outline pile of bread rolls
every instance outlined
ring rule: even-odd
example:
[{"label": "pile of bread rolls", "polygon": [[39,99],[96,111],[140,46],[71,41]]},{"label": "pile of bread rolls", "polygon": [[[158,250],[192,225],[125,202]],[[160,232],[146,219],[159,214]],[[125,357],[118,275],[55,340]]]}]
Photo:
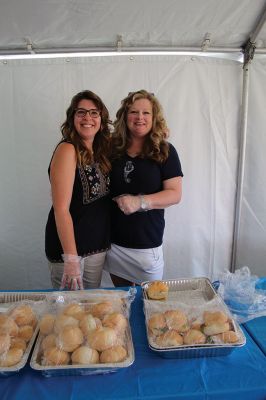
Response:
[{"label": "pile of bread rolls", "polygon": [[0,367],[5,368],[14,366],[20,362],[34,333],[37,322],[37,317],[31,305],[25,303],[21,303],[13,307],[6,312],[0,314]]},{"label": "pile of bread rolls", "polygon": [[124,361],[128,356],[126,331],[128,327],[128,320],[123,314],[121,310],[117,311],[112,302],[107,300],[87,305],[79,302],[72,302],[63,306],[59,313],[47,313],[42,316],[39,326],[42,339],[39,351],[40,363],[45,366],[74,365],[90,365],[102,363],[118,363]]},{"label": "pile of bread rolls", "polygon": [[213,311],[204,311],[201,315],[196,318],[190,319],[186,313],[179,309],[170,309],[163,312],[156,312],[151,315],[150,316],[147,322],[149,339],[154,346],[163,348],[170,347],[177,347],[186,345],[193,346],[197,345],[217,343],[221,344],[226,343],[236,343],[239,339],[237,332],[235,330],[232,322],[225,312],[219,310]]}]

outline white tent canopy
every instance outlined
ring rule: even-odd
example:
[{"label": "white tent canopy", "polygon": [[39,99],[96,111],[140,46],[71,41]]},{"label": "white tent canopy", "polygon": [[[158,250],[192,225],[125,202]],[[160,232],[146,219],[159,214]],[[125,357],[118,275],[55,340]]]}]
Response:
[{"label": "white tent canopy", "polygon": [[[137,0],[133,1],[125,0],[22,0],[1,0],[0,35],[0,49],[2,53],[23,52],[28,49],[37,52],[43,52],[56,51],[64,49],[77,51],[94,49],[98,51],[115,49],[119,46],[132,50],[139,48],[169,48],[176,49],[180,48],[201,49],[205,39],[209,40],[209,50],[216,48],[231,50],[240,49],[257,29],[265,8],[265,0],[227,0],[222,2],[217,0],[164,0]],[[266,49],[266,27],[263,26],[257,38],[257,47]],[[27,47],[32,44],[32,49]]]},{"label": "white tent canopy", "polygon": [[[186,0],[145,1],[111,0],[46,0],[0,0],[0,138],[0,289],[30,289],[51,287],[44,251],[44,229],[51,202],[47,169],[53,149],[60,138],[59,127],[65,117],[65,111],[73,95],[82,89],[91,89],[103,98],[113,119],[121,100],[130,91],[144,88],[155,93],[163,106],[170,130],[170,140],[178,150],[184,173],[182,203],[166,210],[166,229],[164,241],[165,263],[165,278],[205,276],[216,280],[222,270],[248,265],[253,273],[265,276],[266,242],[265,122],[266,52],[265,1],[259,0]],[[46,55],[43,59],[36,58],[40,54],[70,52],[87,52],[82,56],[56,58]],[[160,50],[162,54],[151,54],[152,50]],[[9,55],[17,55],[19,59],[10,59]],[[246,63],[243,69],[243,50]],[[20,58],[29,53],[31,58]],[[167,49],[177,53],[169,55]]]}]

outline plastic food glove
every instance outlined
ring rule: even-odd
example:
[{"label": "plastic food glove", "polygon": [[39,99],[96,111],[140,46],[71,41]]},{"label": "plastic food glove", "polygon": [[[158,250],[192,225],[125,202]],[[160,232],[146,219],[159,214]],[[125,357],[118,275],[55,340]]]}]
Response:
[{"label": "plastic food glove", "polygon": [[80,289],[81,290],[83,289],[82,274],[82,268],[81,263],[82,265],[82,259],[80,256],[68,254],[63,254],[62,257],[64,261],[64,269],[63,276],[61,282],[60,290],[66,288],[69,290],[76,290]]}]

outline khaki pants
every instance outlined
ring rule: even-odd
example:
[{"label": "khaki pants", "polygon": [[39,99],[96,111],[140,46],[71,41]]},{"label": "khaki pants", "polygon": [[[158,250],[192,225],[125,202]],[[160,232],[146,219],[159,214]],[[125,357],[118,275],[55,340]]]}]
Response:
[{"label": "khaki pants", "polygon": [[[100,252],[102,253],[93,254],[83,258],[82,260],[83,266],[84,264],[83,281],[84,289],[96,288],[100,287],[104,262],[105,262],[106,252]],[[52,286],[54,289],[59,290],[63,273],[64,267],[64,263],[53,263],[49,262],[48,264],[50,269]]]}]

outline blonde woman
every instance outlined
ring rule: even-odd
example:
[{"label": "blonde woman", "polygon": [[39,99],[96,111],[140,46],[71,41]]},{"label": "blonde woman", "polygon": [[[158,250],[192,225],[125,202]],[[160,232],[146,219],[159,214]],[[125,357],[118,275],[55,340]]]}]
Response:
[{"label": "blonde woman", "polygon": [[140,90],[130,94],[121,102],[121,106],[116,115],[112,144],[111,194],[113,200],[111,214],[111,248],[107,254],[105,269],[109,271],[113,282],[115,286],[123,286],[139,284],[143,281],[150,280],[162,279],[164,266],[162,246],[165,223],[164,216],[164,209],[180,202],[182,191],[182,179],[183,175],[179,158],[175,148],[167,140],[168,130],[161,106],[154,95],[144,90]]}]

